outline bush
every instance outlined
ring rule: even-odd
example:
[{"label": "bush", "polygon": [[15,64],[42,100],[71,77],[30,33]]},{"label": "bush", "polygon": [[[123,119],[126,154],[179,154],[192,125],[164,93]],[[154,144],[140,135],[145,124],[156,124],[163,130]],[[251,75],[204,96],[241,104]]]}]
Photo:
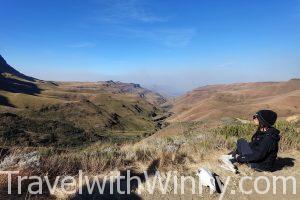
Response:
[{"label": "bush", "polygon": [[299,128],[297,132],[297,124],[284,121],[279,121],[275,126],[281,133],[280,132],[281,137],[280,144],[280,150],[284,150],[295,149],[299,150],[300,148],[300,137]]},{"label": "bush", "polygon": [[[280,150],[300,149],[300,134],[297,130],[297,124],[284,121],[279,121],[275,124],[275,128],[277,128],[280,132],[281,139],[279,145],[280,143]],[[235,141],[239,138],[244,138],[248,140],[249,141],[256,130],[256,126],[253,124],[230,124],[232,125],[227,125],[219,127],[213,130],[213,131],[216,135],[220,135],[225,137],[223,138],[228,141],[233,140]]]},{"label": "bush", "polygon": [[216,134],[225,136],[226,139],[231,137],[240,138],[250,139],[253,134],[256,130],[256,126],[253,124],[234,124],[230,125],[227,125],[214,129],[214,133]]}]

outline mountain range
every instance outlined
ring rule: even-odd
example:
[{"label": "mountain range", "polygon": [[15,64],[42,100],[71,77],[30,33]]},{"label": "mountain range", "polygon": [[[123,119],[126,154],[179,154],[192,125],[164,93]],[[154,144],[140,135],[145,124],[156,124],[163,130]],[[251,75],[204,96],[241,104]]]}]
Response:
[{"label": "mountain range", "polygon": [[245,119],[250,119],[255,112],[261,109],[271,109],[277,112],[280,118],[300,115],[300,79],[294,79],[283,82],[265,82],[212,85],[201,87],[175,98],[168,98],[168,102],[161,94],[145,88],[135,83],[125,83],[117,81],[79,82],[60,82],[46,81],[24,75],[11,66],[0,55],[0,138],[7,143],[31,145],[35,146],[58,145],[74,146],[101,139],[134,139],[150,135],[165,127],[168,123],[196,121],[222,121],[234,118]]},{"label": "mountain range", "polygon": [[119,137],[132,139],[153,133],[164,124],[160,121],[153,118],[165,113],[159,105],[166,102],[165,98],[159,94],[151,91],[140,86],[139,84],[110,81],[88,82],[61,82],[45,81],[30,77],[21,73],[8,64],[1,55],[0,63],[0,138],[8,143],[31,145],[35,146],[56,144],[57,145],[77,145],[86,141],[98,140],[99,138],[118,139]]},{"label": "mountain range", "polygon": [[281,82],[264,82],[242,83],[215,85],[210,85],[198,88],[176,99],[172,104],[172,108],[173,116],[169,119],[171,122],[182,121],[197,121],[210,119],[211,120],[221,120],[229,117],[234,118],[239,118],[250,119],[254,113],[261,109],[270,109],[276,111],[280,117],[287,117],[292,115],[296,115],[300,113],[300,79],[290,79],[292,80]]}]

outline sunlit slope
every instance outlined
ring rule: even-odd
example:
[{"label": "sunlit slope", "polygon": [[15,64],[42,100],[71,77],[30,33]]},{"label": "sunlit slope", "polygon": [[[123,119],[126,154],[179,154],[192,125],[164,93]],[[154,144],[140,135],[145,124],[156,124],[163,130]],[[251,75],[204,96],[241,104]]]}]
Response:
[{"label": "sunlit slope", "polygon": [[[144,88],[137,84],[109,81],[93,82],[58,82],[44,81],[29,77],[22,74],[10,66],[2,59],[0,72],[0,113],[2,113],[0,120],[0,130],[3,135],[15,135],[11,138],[21,138],[23,133],[28,133],[35,135],[51,134],[55,132],[56,135],[67,135],[72,133],[72,131],[81,133],[83,138],[85,137],[94,140],[105,135],[117,133],[141,136],[153,133],[159,128],[159,124],[152,118],[164,112],[159,105],[166,100],[160,95]],[[41,128],[46,123],[51,124],[55,124],[52,131]],[[9,126],[13,124],[16,126]]]},{"label": "sunlit slope", "polygon": [[300,79],[293,79],[286,82],[270,82],[248,83],[243,83],[223,85],[212,85],[198,88],[178,98],[173,104],[172,110],[174,114],[169,121],[188,121],[192,120],[194,121],[206,119],[214,119],[218,120],[227,117],[231,117],[250,118],[253,113],[260,109],[271,109],[277,111],[280,117],[286,117],[300,113]]}]

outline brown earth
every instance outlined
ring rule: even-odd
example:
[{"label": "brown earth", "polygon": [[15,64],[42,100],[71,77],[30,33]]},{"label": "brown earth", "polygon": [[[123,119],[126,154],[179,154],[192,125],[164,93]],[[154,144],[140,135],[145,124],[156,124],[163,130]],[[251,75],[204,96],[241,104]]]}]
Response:
[{"label": "brown earth", "polygon": [[300,113],[300,79],[293,79],[285,82],[268,82],[246,83],[240,83],[224,85],[211,85],[198,88],[176,99],[173,103],[173,108],[171,109],[174,114],[169,120],[170,122],[191,121],[195,121],[208,119],[213,120],[218,120],[227,117],[250,119],[255,112],[261,109],[271,109],[277,112],[280,117],[286,117]]}]

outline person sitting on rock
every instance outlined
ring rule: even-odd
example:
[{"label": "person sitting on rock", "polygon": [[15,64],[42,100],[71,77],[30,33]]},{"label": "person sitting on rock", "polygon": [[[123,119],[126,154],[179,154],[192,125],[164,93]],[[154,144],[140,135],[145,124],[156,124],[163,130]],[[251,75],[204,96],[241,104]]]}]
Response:
[{"label": "person sitting on rock", "polygon": [[237,144],[236,150],[232,152],[227,155],[223,155],[219,158],[225,165],[220,166],[236,173],[236,169],[233,164],[236,162],[241,163],[245,163],[252,168],[258,171],[271,171],[277,157],[280,134],[279,136],[280,131],[273,127],[277,119],[277,115],[274,111],[268,110],[259,110],[253,117],[254,123],[259,126],[256,131],[252,137],[250,142],[247,142],[244,138],[238,139]]}]

